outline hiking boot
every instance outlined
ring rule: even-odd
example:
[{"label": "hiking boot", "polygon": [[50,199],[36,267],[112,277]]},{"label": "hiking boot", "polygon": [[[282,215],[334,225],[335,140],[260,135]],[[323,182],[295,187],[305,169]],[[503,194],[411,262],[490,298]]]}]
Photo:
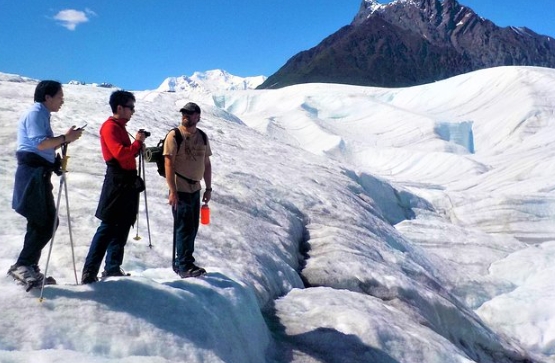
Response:
[{"label": "hiking boot", "polygon": [[198,277],[205,274],[206,270],[193,264],[189,265],[185,270],[178,271],[180,272],[178,273],[181,278]]},{"label": "hiking boot", "polygon": [[119,268],[118,270],[112,271],[104,271],[102,272],[102,276],[103,278],[108,277],[126,277],[131,276],[130,273],[126,273],[123,269]]},{"label": "hiking boot", "polygon": [[12,265],[8,271],[7,274],[16,280],[25,283],[37,283],[38,281],[37,277],[34,270],[32,266]]},{"label": "hiking boot", "polygon": [[83,272],[82,277],[81,284],[90,284],[98,281],[98,278],[96,273],[92,272]]},{"label": "hiking boot", "polygon": [[32,265],[31,267],[34,273],[37,280],[37,283],[42,283],[45,277],[44,274],[41,273],[40,270],[39,266],[35,264],[36,265]]},{"label": "hiking boot", "polygon": [[57,281],[51,276],[45,277],[45,276],[41,271],[38,265],[37,266],[36,264],[31,266],[35,274],[35,276],[37,280],[36,284],[42,285],[44,279],[44,285],[53,285],[57,284]]}]

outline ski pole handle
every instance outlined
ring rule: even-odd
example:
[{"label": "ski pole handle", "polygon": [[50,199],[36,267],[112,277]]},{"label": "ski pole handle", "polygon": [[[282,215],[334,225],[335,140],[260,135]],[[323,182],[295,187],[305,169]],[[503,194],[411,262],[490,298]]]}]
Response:
[{"label": "ski pole handle", "polygon": [[63,172],[66,172],[67,170],[67,165],[69,157],[70,156],[65,155],[64,156],[61,161],[61,168]]}]

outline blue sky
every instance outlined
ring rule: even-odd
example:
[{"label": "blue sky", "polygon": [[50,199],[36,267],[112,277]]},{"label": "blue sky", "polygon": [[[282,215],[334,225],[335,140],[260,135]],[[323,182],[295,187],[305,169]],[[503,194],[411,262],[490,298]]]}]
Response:
[{"label": "blue sky", "polygon": [[[276,0],[272,1],[252,0],[166,0],[162,1],[142,0],[84,0],[80,1],[40,0],[0,0],[0,72],[14,73],[39,79],[56,79],[62,82],[77,80],[92,83],[108,82],[130,90],[156,89],[167,76],[190,75],[194,72],[220,68],[238,76],[271,75],[296,53],[311,48],[341,27],[350,23],[357,12],[362,0]],[[520,0],[464,0],[460,2],[474,9],[477,13],[501,26],[526,26],[539,33],[555,37],[555,25],[550,16],[555,13],[555,0],[524,1]]]}]

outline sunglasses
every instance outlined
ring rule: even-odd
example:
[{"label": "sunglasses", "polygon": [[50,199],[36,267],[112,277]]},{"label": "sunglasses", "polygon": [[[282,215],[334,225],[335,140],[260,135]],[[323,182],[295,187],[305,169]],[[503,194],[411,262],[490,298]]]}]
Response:
[{"label": "sunglasses", "polygon": [[121,107],[128,108],[132,111],[136,110],[135,109],[135,106],[131,105],[124,105]]}]

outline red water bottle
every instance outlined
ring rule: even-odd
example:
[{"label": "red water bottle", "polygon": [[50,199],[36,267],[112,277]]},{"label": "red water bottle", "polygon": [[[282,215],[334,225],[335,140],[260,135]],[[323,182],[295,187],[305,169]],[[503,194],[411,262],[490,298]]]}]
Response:
[{"label": "red water bottle", "polygon": [[208,225],[210,222],[210,210],[207,204],[203,204],[201,208],[201,213],[200,211],[201,219],[201,223],[205,225]]}]

